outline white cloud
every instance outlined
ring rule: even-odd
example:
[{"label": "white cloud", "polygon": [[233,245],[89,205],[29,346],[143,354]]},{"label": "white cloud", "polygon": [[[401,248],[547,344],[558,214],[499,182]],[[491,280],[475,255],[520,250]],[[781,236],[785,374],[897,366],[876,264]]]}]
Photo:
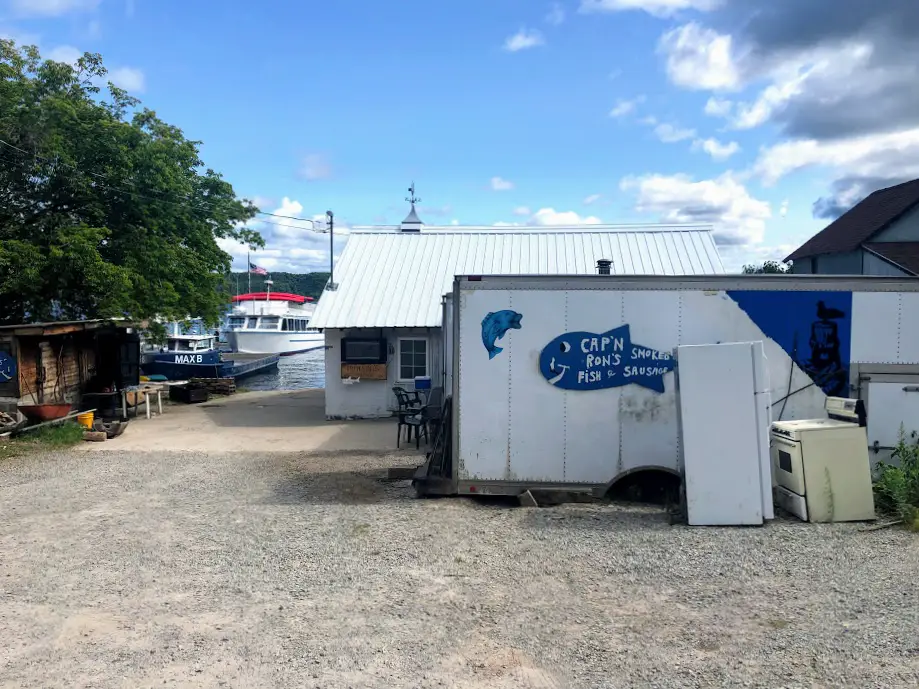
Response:
[{"label": "white cloud", "polygon": [[78,49],[69,45],[63,45],[53,48],[47,55],[47,59],[57,62],[65,63],[74,66],[78,59],[84,54]]},{"label": "white cloud", "polygon": [[517,33],[507,38],[503,46],[505,51],[510,52],[516,52],[544,45],[545,43],[544,38],[541,32],[535,29],[521,28]]},{"label": "white cloud", "polygon": [[[496,227],[552,226],[593,225],[602,224],[602,220],[594,216],[582,216],[573,211],[557,211],[552,208],[541,208],[535,212],[526,214],[530,216],[523,222],[513,222],[499,221],[492,225]],[[524,215],[516,212],[530,209],[521,208],[515,210],[515,215]]]},{"label": "white cloud", "polygon": [[692,22],[665,33],[659,41],[658,50],[666,57],[666,69],[668,76],[673,83],[684,88],[696,90],[730,90],[737,89],[741,82],[740,70],[733,52],[733,39],[730,35],[720,34],[713,30]]},{"label": "white cloud", "polygon": [[547,23],[557,26],[563,23],[565,19],[565,11],[563,7],[560,3],[556,2],[552,4],[552,5],[545,19]]},{"label": "white cloud", "polygon": [[19,15],[26,16],[44,16],[48,17],[59,16],[72,12],[89,11],[94,10],[99,4],[101,0],[12,0],[11,5],[14,12]]},{"label": "white cloud", "polygon": [[714,10],[722,4],[722,0],[581,0],[579,11],[585,13],[614,12],[636,10],[640,10],[659,17],[669,17],[681,11],[692,10],[703,12]]},{"label": "white cloud", "polygon": [[[272,271],[306,272],[327,270],[329,258],[329,238],[325,213],[307,214],[299,201],[285,196],[279,205],[270,211],[277,216],[291,216],[285,217],[257,216],[244,225],[260,232],[266,241],[266,248],[251,253],[252,261]],[[234,270],[245,270],[248,248],[230,239],[218,240],[219,246],[233,257]],[[350,233],[350,223],[336,216],[334,234],[335,255],[339,255]],[[299,217],[305,220],[295,220],[290,217]]]},{"label": "white cloud", "polygon": [[779,214],[783,218],[787,216],[788,211],[789,207],[789,200],[787,199],[781,203]]},{"label": "white cloud", "polygon": [[701,150],[710,155],[713,160],[720,161],[726,160],[735,154],[740,151],[740,145],[736,142],[723,143],[714,138],[709,138],[704,140],[698,139],[693,142],[692,150]]},{"label": "white cloud", "polygon": [[658,139],[664,143],[674,143],[692,138],[696,135],[695,129],[681,128],[668,123],[661,123],[655,127],[654,132]]},{"label": "white cloud", "polygon": [[321,154],[313,153],[305,156],[300,171],[302,176],[309,181],[314,181],[329,178],[332,173],[331,166],[326,157]]},{"label": "white cloud", "polygon": [[490,186],[492,190],[497,191],[507,191],[515,188],[513,183],[498,176],[496,176],[491,178],[490,182]]},{"label": "white cloud", "polygon": [[734,103],[729,100],[716,97],[710,97],[706,103],[704,110],[705,114],[715,117],[720,117],[725,118],[730,116]]},{"label": "white cloud", "polygon": [[919,177],[919,127],[900,131],[879,133],[841,139],[819,141],[815,139],[807,139],[788,141],[763,149],[754,167],[755,173],[761,175],[765,184],[771,185],[790,173],[807,168],[819,166],[832,168],[844,174],[872,178],[888,178],[895,174],[899,177]]},{"label": "white cloud", "polygon": [[617,100],[616,104],[610,112],[610,117],[619,118],[623,117],[634,112],[637,106],[645,101],[645,95],[641,95],[633,99],[621,99]]},{"label": "white cloud", "polygon": [[592,216],[583,217],[573,211],[557,211],[552,208],[542,208],[534,213],[528,221],[527,225],[543,226],[547,226],[591,224],[603,224],[599,218]]},{"label": "white cloud", "polygon": [[531,216],[531,210],[525,206],[521,206],[514,209],[513,214],[519,216]]},{"label": "white cloud", "polygon": [[601,199],[601,194],[593,194],[586,197],[583,201],[583,205],[590,205],[597,202]]},{"label": "white cloud", "polygon": [[142,93],[145,88],[145,78],[144,74],[140,69],[128,67],[121,67],[113,70],[108,74],[108,79],[117,86],[129,92],[138,93]]},{"label": "white cloud", "polygon": [[763,239],[766,221],[771,217],[770,203],[753,198],[744,186],[728,173],[715,179],[696,181],[686,175],[667,176],[656,174],[639,177],[629,177],[622,180],[620,187],[623,191],[636,193],[636,208],[638,212],[656,214],[665,222],[678,223],[709,223],[713,225],[716,241],[723,245],[741,245],[760,244]]},{"label": "white cloud", "polygon": [[460,223],[458,219],[452,219],[450,224],[453,226],[458,226]]}]

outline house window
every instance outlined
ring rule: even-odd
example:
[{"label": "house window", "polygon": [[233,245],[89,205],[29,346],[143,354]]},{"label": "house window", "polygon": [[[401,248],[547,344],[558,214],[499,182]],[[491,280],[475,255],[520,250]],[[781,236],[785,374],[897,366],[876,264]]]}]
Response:
[{"label": "house window", "polygon": [[399,340],[399,380],[414,380],[415,376],[428,376],[427,363],[427,339],[404,338]]}]

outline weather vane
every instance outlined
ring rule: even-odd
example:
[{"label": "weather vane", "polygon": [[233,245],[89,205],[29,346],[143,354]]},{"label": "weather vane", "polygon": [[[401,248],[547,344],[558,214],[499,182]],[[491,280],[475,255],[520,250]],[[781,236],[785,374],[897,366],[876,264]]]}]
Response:
[{"label": "weather vane", "polygon": [[410,202],[413,206],[417,203],[421,203],[421,199],[415,196],[415,186],[413,181],[408,190],[412,196],[406,198],[405,200]]}]

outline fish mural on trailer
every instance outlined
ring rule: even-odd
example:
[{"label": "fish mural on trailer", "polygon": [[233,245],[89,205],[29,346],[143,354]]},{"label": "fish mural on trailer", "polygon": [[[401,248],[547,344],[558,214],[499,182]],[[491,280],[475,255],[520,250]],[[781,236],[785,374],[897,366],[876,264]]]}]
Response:
[{"label": "fish mural on trailer", "polygon": [[567,333],[555,338],[543,348],[539,358],[539,370],[549,383],[556,387],[568,390],[595,390],[613,388],[633,384],[661,393],[665,391],[663,375],[674,370],[675,362],[671,354],[656,350],[631,342],[630,326],[626,324],[603,333],[581,331]]},{"label": "fish mural on trailer", "polygon": [[489,359],[493,359],[498,354],[504,350],[496,345],[497,340],[501,340],[509,329],[521,329],[522,314],[516,312],[512,310],[502,310],[488,313],[482,321],[482,342],[489,354]]},{"label": "fish mural on trailer", "polygon": [[840,291],[728,291],[727,295],[742,309],[765,335],[777,343],[797,365],[827,395],[847,397],[849,393],[849,364],[851,348],[852,306],[852,293]]}]

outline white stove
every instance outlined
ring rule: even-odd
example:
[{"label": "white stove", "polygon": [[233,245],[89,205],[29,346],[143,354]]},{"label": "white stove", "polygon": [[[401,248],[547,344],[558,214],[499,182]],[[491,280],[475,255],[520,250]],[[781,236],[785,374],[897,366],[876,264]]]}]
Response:
[{"label": "white stove", "polygon": [[869,520],[875,518],[864,406],[862,400],[828,397],[825,406],[828,418],[773,422],[771,429],[771,456],[776,484],[776,503],[805,521],[820,522]]}]

